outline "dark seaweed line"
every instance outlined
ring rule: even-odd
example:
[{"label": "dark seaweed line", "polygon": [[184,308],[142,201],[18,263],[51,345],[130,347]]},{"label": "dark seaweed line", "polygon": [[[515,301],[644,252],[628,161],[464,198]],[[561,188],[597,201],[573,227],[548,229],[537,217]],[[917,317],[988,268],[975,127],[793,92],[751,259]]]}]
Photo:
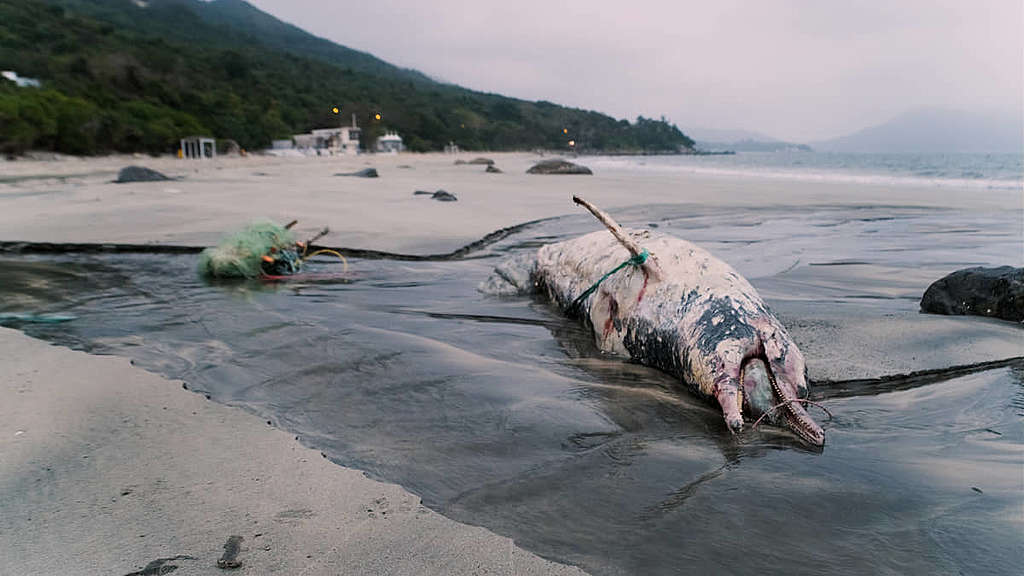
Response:
[{"label": "dark seaweed line", "polygon": [[11,254],[51,254],[74,253],[141,253],[164,254],[193,254],[201,252],[205,247],[153,244],[94,243],[60,243],[9,241],[1,241],[0,246],[0,253]]},{"label": "dark seaweed line", "polygon": [[448,253],[427,255],[416,255],[392,253],[373,250],[333,247],[310,246],[311,250],[324,248],[337,251],[346,256],[355,258],[383,260],[418,261],[448,261],[465,259],[471,254],[523,230],[529,227],[548,220],[552,220],[559,217],[553,217],[534,220],[499,229],[486,235],[480,239]]},{"label": "dark seaweed line", "polygon": [[813,400],[824,400],[885,393],[910,389],[947,380],[953,378],[1002,367],[1024,368],[1024,355],[1007,359],[921,371],[908,374],[893,375],[875,378],[834,381],[823,380],[811,383],[816,387],[809,396]]},{"label": "dark seaweed line", "polygon": [[116,174],[117,170],[99,170],[99,171],[79,173],[63,174],[46,174],[36,175],[14,176],[4,176],[0,177],[0,184],[5,184],[22,182],[34,180],[56,180],[65,181],[72,178],[80,178],[111,174]]},{"label": "dark seaweed line", "polygon": [[[60,243],[9,241],[0,241],[0,253],[13,254],[120,253],[157,254],[197,254],[205,250],[204,246],[192,246],[157,244],[103,243]],[[448,253],[424,255],[394,253],[367,249],[311,245],[310,250],[325,249],[336,251],[348,257],[373,260],[426,261],[448,261],[465,259],[473,253],[536,224],[554,218],[545,218],[514,225],[494,231],[475,241]]]}]

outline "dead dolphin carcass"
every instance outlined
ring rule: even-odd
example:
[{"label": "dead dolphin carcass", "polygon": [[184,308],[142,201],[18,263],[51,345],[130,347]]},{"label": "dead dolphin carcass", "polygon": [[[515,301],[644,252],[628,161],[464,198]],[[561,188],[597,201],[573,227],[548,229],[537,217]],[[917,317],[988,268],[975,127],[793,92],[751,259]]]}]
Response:
[{"label": "dead dolphin carcass", "polygon": [[603,351],[619,354],[681,378],[695,393],[717,400],[729,428],[736,433],[744,427],[744,414],[753,419],[763,418],[789,429],[806,442],[819,447],[824,444],[824,431],[806,412],[807,381],[804,358],[778,319],[774,316],[752,286],[730,266],[694,244],[672,236],[644,230],[623,230],[609,215],[576,196],[573,200],[589,209],[612,232],[598,231],[578,238],[541,247],[534,253],[518,256],[502,264],[480,287],[481,291],[497,294],[546,293],[565,313],[581,317],[592,328],[597,346]]}]

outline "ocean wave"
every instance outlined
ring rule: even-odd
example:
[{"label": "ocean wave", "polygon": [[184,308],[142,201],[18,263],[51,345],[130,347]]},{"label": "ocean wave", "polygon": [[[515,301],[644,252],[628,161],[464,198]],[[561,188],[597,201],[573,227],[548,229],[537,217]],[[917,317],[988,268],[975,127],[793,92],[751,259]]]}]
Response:
[{"label": "ocean wave", "polygon": [[654,161],[649,157],[642,161],[632,157],[600,157],[589,160],[588,164],[594,168],[659,170],[717,177],[759,178],[811,182],[845,183],[882,186],[944,187],[1003,190],[1024,190],[1024,176],[1004,166],[993,166],[994,176],[985,173],[983,169],[958,167],[914,169],[899,157],[875,159],[872,165],[866,165],[862,158],[858,164],[848,161],[835,161],[832,166],[814,166],[805,160],[796,160],[782,157],[777,165],[768,165],[764,156],[756,158],[749,164],[744,164],[741,154],[729,158],[730,164],[715,163],[714,157],[693,157],[689,156],[661,157]]}]

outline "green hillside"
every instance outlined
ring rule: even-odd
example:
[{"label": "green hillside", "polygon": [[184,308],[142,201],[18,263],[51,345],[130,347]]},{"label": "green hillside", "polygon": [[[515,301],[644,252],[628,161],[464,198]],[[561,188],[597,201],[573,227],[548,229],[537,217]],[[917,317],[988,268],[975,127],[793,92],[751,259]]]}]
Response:
[{"label": "green hillside", "polygon": [[[588,111],[476,92],[434,81],[416,71],[395,67],[370,55],[325,41],[276,19],[239,0],[219,0],[208,3],[191,0],[0,0],[0,68],[42,80],[43,88],[17,88],[13,83],[0,80],[0,152],[15,153],[32,148],[79,154],[119,151],[172,152],[181,136],[202,133],[235,140],[249,150],[267,146],[272,139],[340,123],[356,113],[368,139],[387,128],[400,131],[409,147],[418,151],[439,150],[450,141],[474,150],[564,149],[568,138],[573,138],[582,152],[665,152],[691,147],[693,142],[668,122],[640,118],[633,123]],[[376,112],[384,116],[380,122],[370,120]]]}]

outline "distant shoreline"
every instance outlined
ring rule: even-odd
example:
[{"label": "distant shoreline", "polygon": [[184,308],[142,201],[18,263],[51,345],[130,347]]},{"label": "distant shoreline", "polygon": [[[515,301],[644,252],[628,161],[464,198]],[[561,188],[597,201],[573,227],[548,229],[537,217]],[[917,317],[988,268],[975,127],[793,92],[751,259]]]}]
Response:
[{"label": "distant shoreline", "polygon": [[[713,150],[693,149],[677,151],[667,150],[580,150],[576,151],[548,149],[500,150],[482,150],[460,149],[458,153],[448,153],[440,151],[404,151],[400,154],[415,156],[446,155],[454,157],[462,155],[513,154],[533,154],[539,157],[560,156],[568,157],[665,156],[716,156],[737,154],[732,150]],[[66,159],[88,160],[93,159],[118,158],[146,160],[166,158],[177,159],[176,155],[170,152],[154,155],[143,151],[129,152],[115,152],[91,155],[81,154],[69,154],[46,150],[29,150],[22,153],[5,155],[0,160],[9,162],[28,161],[58,161]],[[274,155],[269,149],[248,152],[244,155],[234,154],[218,154],[217,158],[262,157],[287,157]],[[346,157],[387,157],[393,154],[376,152],[362,152]],[[322,155],[299,153],[304,157],[345,157],[340,154],[331,155],[327,154]]]}]

